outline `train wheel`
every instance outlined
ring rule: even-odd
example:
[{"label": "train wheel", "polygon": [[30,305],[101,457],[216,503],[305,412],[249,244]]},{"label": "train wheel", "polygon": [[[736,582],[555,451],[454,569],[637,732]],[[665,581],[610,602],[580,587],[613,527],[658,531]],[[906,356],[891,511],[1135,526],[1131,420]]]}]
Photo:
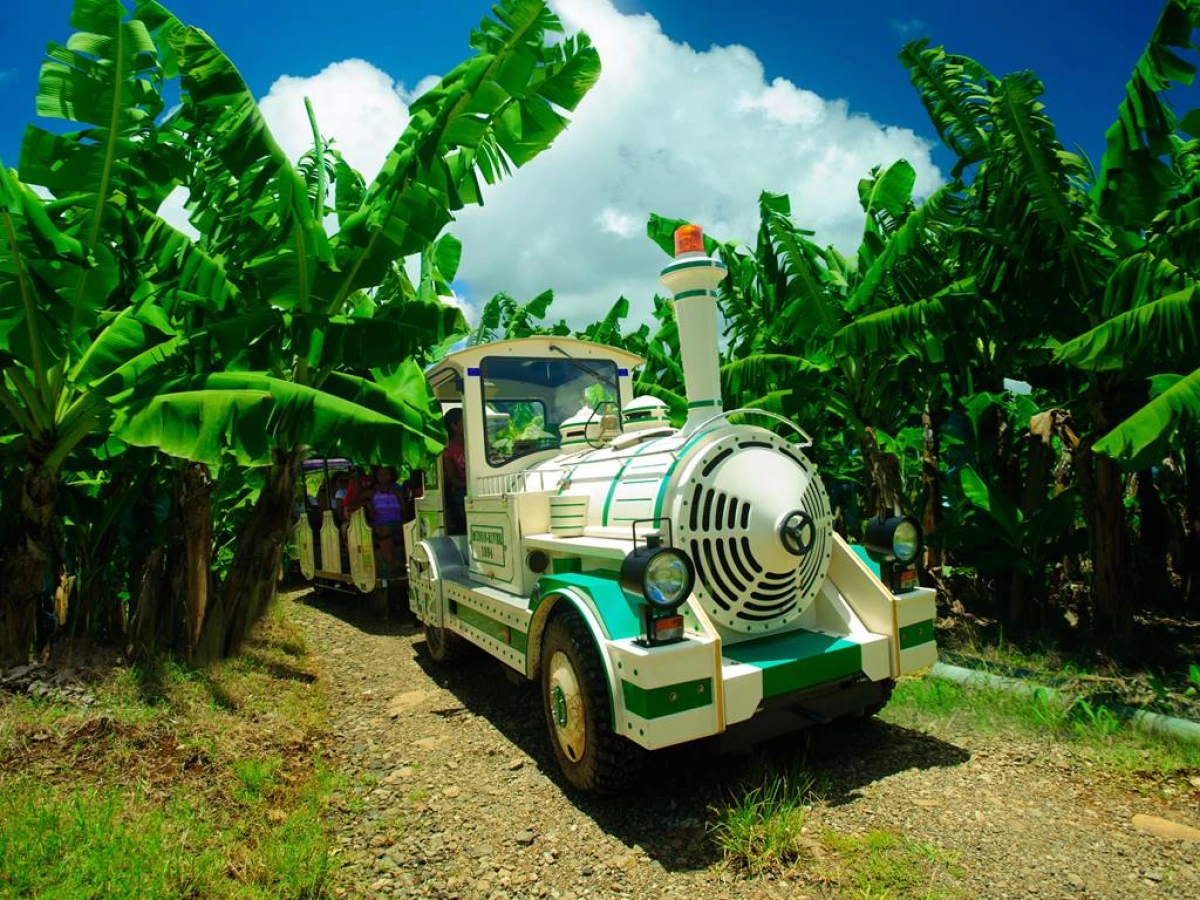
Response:
[{"label": "train wheel", "polygon": [[556,760],[570,785],[581,791],[597,795],[614,794],[628,789],[637,776],[644,756],[643,749],[612,731],[612,716],[605,676],[597,648],[588,629],[577,613],[569,611],[556,614],[547,626],[542,642],[541,659],[541,681],[544,711]]},{"label": "train wheel", "polygon": [[440,664],[453,664],[462,658],[466,653],[469,646],[457,635],[442,627],[424,624],[424,632],[426,651],[432,660]]},{"label": "train wheel", "polygon": [[387,586],[377,585],[372,590],[368,596],[368,608],[370,615],[376,618],[386,618],[388,613],[388,590]]}]

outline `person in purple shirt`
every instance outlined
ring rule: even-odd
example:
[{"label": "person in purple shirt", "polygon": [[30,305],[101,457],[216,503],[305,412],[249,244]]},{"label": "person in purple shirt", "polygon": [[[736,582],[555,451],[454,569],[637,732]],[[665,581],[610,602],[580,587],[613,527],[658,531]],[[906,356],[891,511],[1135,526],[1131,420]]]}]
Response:
[{"label": "person in purple shirt", "polygon": [[385,577],[393,575],[397,559],[397,548],[402,542],[402,526],[406,507],[412,504],[405,495],[407,489],[396,484],[396,473],[392,467],[376,467],[373,473],[373,485],[369,490],[359,494],[360,501],[367,505],[370,520],[380,551],[380,571]]}]

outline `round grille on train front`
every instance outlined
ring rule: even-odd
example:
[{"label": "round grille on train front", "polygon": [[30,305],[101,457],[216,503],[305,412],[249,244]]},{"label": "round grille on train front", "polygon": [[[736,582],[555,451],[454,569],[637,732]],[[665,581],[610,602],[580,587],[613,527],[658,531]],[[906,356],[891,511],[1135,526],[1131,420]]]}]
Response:
[{"label": "round grille on train front", "polygon": [[[679,488],[683,495],[678,511],[677,544],[690,554],[697,570],[697,594],[710,617],[722,627],[745,633],[775,630],[791,622],[806,609],[823,585],[832,552],[832,522],[827,495],[813,464],[789,443],[767,432],[741,433],[720,438],[691,466]],[[804,541],[785,540],[787,524],[798,522],[797,511],[811,519],[812,537],[806,532]]]}]

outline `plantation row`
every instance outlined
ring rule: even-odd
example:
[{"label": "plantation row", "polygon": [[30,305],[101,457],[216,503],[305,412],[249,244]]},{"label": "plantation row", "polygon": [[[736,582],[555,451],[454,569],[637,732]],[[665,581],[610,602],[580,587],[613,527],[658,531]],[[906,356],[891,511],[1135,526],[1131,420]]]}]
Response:
[{"label": "plantation row", "polygon": [[[445,229],[457,211],[550,146],[600,73],[600,60],[583,33],[546,42],[563,28],[540,0],[502,0],[471,36],[473,55],[412,104],[410,123],[369,185],[313,125],[313,149],[293,164],[277,145],[241,75],[207,35],[150,1],[129,13],[115,0],[75,0],[70,40],[51,46],[38,83],[37,112],[78,129],[60,134],[29,126],[17,169],[0,173],[0,664],[21,659],[55,632],[110,639],[138,654],[174,649],[201,663],[233,652],[274,595],[300,463],[311,452],[414,467],[429,461],[445,437],[420,369],[468,329],[459,312],[442,304],[464,249]],[[731,271],[724,287],[726,407],[757,406],[788,415],[812,434],[846,531],[877,510],[913,511],[925,520],[932,578],[963,565],[990,578],[1002,617],[1020,627],[1050,623],[1069,583],[1091,587],[1074,611],[1094,638],[1128,642],[1140,602],[1194,604],[1200,592],[1199,318],[1200,110],[1177,119],[1163,95],[1196,71],[1183,57],[1200,22],[1200,0],[1170,0],[1128,86],[1098,171],[1060,145],[1030,72],[996,78],[974,61],[914,42],[900,56],[956,163],[951,181],[918,205],[912,168],[903,160],[874,170],[859,184],[866,227],[853,259],[819,246],[793,221],[787,197],[763,193],[759,235],[713,245]],[[678,342],[668,301],[654,298],[655,326],[624,332],[625,298],[578,336],[626,347],[648,359],[638,386],[683,411]],[[472,340],[571,330],[546,324],[550,291],[524,305],[501,293],[486,306]],[[188,189],[193,241],[157,215],[164,200],[178,185]],[[649,236],[667,249],[676,221],[651,216]],[[163,96],[177,80],[182,100],[167,116]],[[400,263],[414,254],[422,261],[415,284]]]},{"label": "plantation row", "polygon": [[[271,599],[291,520],[297,471],[308,446],[361,461],[418,464],[441,448],[440,414],[430,403],[416,358],[465,326],[459,313],[439,303],[457,269],[460,246],[442,232],[456,209],[479,201],[482,189],[547,149],[601,71],[597,54],[583,34],[547,45],[547,34],[563,30],[540,0],[504,0],[470,37],[474,54],[413,104],[409,124],[370,185],[313,128],[314,148],[294,165],[281,150],[235,66],[201,29],[182,23],[156,2],[142,2],[130,16],[117,0],[75,0],[68,43],[51,45],[40,76],[37,111],[80,128],[64,135],[28,127],[17,172],[3,172],[0,243],[0,443],[6,476],[0,501],[0,662],[24,657],[37,637],[57,628],[116,640],[140,653],[175,647],[199,662],[232,652]],[[157,216],[164,198],[180,184],[189,191],[190,219],[201,236],[193,242]],[[175,79],[182,92],[179,108],[164,117],[164,89]],[[421,254],[421,281],[413,285],[399,261]],[[331,215],[339,227],[330,236],[322,223]]]}]

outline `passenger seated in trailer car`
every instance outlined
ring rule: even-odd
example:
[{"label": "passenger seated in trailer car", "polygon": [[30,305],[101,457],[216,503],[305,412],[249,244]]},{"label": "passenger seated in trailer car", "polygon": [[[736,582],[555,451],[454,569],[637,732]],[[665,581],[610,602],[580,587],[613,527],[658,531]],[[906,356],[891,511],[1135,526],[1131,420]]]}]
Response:
[{"label": "passenger seated in trailer car", "polygon": [[443,419],[447,434],[448,442],[441,459],[446,509],[446,534],[466,534],[465,500],[467,487],[465,452],[463,437],[462,409],[455,408],[448,411]]}]

